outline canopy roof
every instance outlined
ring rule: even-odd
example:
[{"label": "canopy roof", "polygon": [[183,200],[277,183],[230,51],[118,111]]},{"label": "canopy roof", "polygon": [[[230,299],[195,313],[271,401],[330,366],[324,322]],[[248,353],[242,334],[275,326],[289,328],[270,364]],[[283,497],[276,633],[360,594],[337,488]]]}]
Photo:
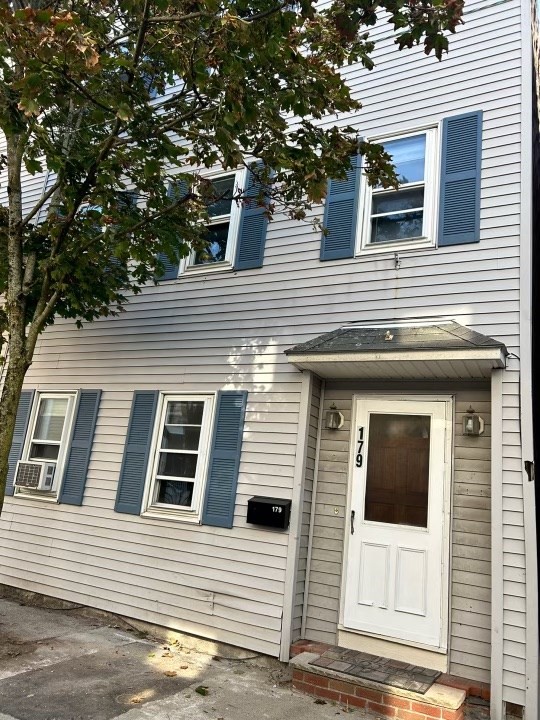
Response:
[{"label": "canopy roof", "polygon": [[503,343],[450,320],[418,320],[405,322],[399,321],[384,323],[352,323],[286,350],[289,361],[300,369],[311,370],[321,377],[337,379],[351,378],[380,379],[475,379],[488,378],[494,368],[504,368],[507,349]]}]

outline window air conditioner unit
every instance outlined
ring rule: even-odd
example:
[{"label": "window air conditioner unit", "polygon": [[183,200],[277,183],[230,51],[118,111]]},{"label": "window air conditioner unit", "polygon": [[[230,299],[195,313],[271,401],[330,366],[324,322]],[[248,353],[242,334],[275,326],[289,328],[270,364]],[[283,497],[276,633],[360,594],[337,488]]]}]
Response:
[{"label": "window air conditioner unit", "polygon": [[41,491],[51,491],[56,467],[56,463],[50,463],[35,461],[18,461],[16,470],[14,484],[16,487]]}]

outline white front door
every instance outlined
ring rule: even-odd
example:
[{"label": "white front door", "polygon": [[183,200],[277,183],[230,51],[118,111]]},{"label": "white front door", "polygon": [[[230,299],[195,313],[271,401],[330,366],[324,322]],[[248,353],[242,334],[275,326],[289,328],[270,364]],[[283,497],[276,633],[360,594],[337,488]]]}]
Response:
[{"label": "white front door", "polygon": [[344,627],[392,639],[411,642],[442,649],[446,646],[445,619],[446,610],[448,554],[446,492],[449,480],[447,440],[451,425],[450,402],[443,400],[416,400],[380,399],[363,397],[356,400],[352,418],[352,438],[354,445],[351,504],[345,583]]}]

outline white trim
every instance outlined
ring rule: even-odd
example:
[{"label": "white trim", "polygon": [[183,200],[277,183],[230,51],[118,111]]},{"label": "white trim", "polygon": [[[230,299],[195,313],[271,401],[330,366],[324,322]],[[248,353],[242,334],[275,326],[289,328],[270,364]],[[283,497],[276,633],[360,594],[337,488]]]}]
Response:
[{"label": "white trim", "polygon": [[[214,418],[215,394],[179,393],[170,393],[164,392],[160,393],[152,437],[151,449],[143,498],[142,515],[166,519],[181,519],[188,522],[199,523],[202,511],[202,499],[207,478],[207,472],[210,444],[210,435]],[[197,457],[196,474],[192,481],[194,485],[191,508],[159,503],[155,501],[157,467],[159,462],[159,452],[168,402],[192,401],[204,403]]]},{"label": "white trim", "polygon": [[296,590],[303,508],[304,476],[307,457],[307,441],[309,430],[310,407],[311,401],[312,376],[311,372],[305,372],[302,377],[297,440],[292,494],[290,528],[288,538],[284,588],[280,651],[279,658],[283,663],[289,660],[292,631],[292,620]]},{"label": "white trim", "polygon": [[287,355],[289,362],[301,367],[307,363],[353,362],[358,363],[370,361],[423,361],[452,360],[484,360],[494,362],[493,367],[505,367],[505,356],[500,348],[477,349],[433,350],[411,350],[365,351],[359,351],[332,353],[315,353],[309,354],[305,353],[291,354]]},{"label": "white trim", "polygon": [[492,373],[491,385],[491,546],[491,690],[490,711],[492,720],[503,720],[503,634],[504,630],[503,617],[503,547],[502,472],[502,449],[503,445],[502,416],[503,393],[502,388],[502,370],[497,370]]},{"label": "white trim", "polygon": [[321,379],[320,397],[319,402],[320,402],[316,440],[315,455],[315,463],[312,490],[312,494],[308,543],[306,566],[306,574],[304,592],[301,634],[301,638],[304,639],[306,633],[310,579],[313,544],[313,538],[316,519],[316,501],[319,470],[319,460],[321,439],[324,414],[324,402],[326,383],[325,379]]},{"label": "white trim", "polygon": [[440,138],[439,124],[433,123],[427,126],[403,132],[365,138],[373,142],[388,142],[422,135],[426,136],[424,175],[424,181],[420,183],[411,183],[400,187],[400,190],[405,190],[409,187],[424,187],[423,224],[421,237],[380,243],[369,243],[371,233],[371,206],[374,190],[369,184],[366,175],[362,172],[360,184],[360,199],[359,214],[356,231],[355,256],[386,253],[414,249],[427,249],[436,247],[436,220],[438,181],[438,165]]},{"label": "white trim", "polygon": [[523,4],[521,15],[522,60],[521,65],[521,127],[520,208],[521,212],[520,255],[520,416],[521,437],[525,544],[526,597],[526,626],[527,632],[526,655],[526,687],[525,720],[537,720],[539,713],[538,685],[539,677],[539,650],[537,542],[535,507],[536,503],[534,483],[530,481],[524,467],[524,461],[533,461],[532,362],[531,320],[532,306],[532,200],[533,186],[532,157],[533,81],[532,27],[531,2]]}]

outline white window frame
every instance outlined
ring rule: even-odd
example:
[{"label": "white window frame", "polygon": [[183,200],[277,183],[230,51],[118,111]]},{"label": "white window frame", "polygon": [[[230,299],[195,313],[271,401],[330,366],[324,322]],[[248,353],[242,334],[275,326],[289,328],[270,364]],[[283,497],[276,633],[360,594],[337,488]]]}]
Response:
[{"label": "white window frame", "polygon": [[[231,215],[214,216],[207,226],[216,225],[224,222],[228,217],[229,221],[229,227],[225,260],[218,262],[197,265],[193,264],[195,257],[194,251],[180,261],[179,274],[192,275],[234,269],[234,263],[238,238],[242,208],[241,203],[231,200]],[[202,177],[212,181],[234,175],[235,188],[245,188],[247,180],[247,170],[243,168],[238,170],[225,171],[221,169],[206,173]]]},{"label": "white window frame", "polygon": [[[436,246],[436,212],[439,181],[438,173],[439,157],[439,127],[435,125],[429,125],[399,133],[380,135],[367,138],[370,142],[383,143],[422,135],[426,136],[425,168],[424,177],[424,204],[423,231],[421,237],[382,243],[370,243],[371,229],[371,212],[373,193],[374,188],[369,185],[366,174],[362,171],[360,193],[361,205],[359,209],[359,221],[357,225],[356,250],[356,255],[391,253],[404,250],[432,248]],[[411,187],[417,185],[411,183]]]},{"label": "white window frame", "polygon": [[[199,523],[202,515],[202,504],[207,478],[211,436],[214,422],[215,394],[173,393],[160,393],[152,438],[151,449],[145,486],[142,515],[172,519],[180,519],[187,522]],[[159,452],[161,444],[168,403],[176,401],[203,401],[204,405],[199,445],[198,458],[192,500],[192,504],[190,508],[155,502],[157,488],[157,471],[159,460]]]},{"label": "white window frame", "polygon": [[[72,435],[77,392],[37,392],[34,399],[22,454],[21,461],[38,462],[56,462],[56,467],[52,491],[35,490],[15,487],[15,496],[52,502],[57,502],[61,488],[68,449]],[[29,456],[35,430],[39,409],[42,399],[67,399],[68,402],[62,435],[59,445],[59,449],[57,461],[37,460],[30,460]],[[54,441],[49,444],[56,444]]]}]

